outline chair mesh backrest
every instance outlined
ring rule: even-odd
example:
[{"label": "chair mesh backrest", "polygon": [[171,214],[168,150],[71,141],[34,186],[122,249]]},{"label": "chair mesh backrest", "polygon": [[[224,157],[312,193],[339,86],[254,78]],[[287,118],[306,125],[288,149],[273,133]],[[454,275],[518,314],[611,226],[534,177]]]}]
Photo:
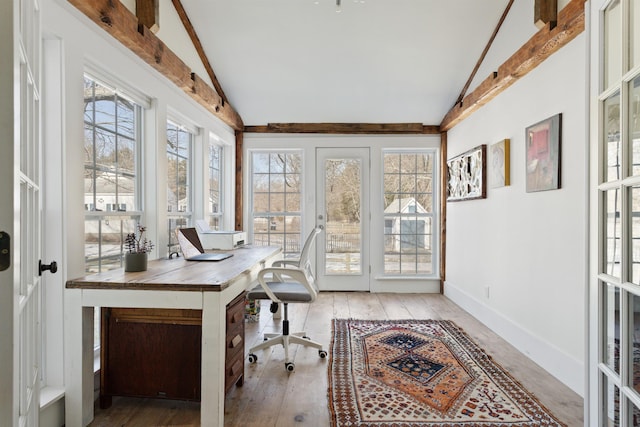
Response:
[{"label": "chair mesh backrest", "polygon": [[317,236],[322,230],[320,227],[315,227],[305,241],[303,248],[300,255],[298,267],[309,272],[313,276],[311,267],[310,256],[315,240]]}]

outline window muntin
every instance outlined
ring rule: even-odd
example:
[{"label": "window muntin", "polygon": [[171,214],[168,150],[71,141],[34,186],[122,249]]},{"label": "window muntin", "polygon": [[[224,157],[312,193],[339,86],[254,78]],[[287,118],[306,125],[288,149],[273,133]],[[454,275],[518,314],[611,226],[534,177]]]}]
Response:
[{"label": "window muntin", "polygon": [[141,217],[140,171],[140,159],[142,107],[117,91],[85,74],[84,83],[84,134],[85,240],[85,272],[92,273],[122,267],[123,242],[126,235],[134,230]]},{"label": "window muntin", "polygon": [[253,235],[253,244],[258,245],[281,245],[285,257],[294,257],[301,252],[301,235],[302,151],[251,152],[251,227]]},{"label": "window muntin", "polygon": [[224,151],[222,146],[211,142],[209,145],[209,161],[208,168],[209,190],[208,210],[209,214],[209,224],[211,229],[220,230],[222,225],[223,207],[223,186],[223,159]]},{"label": "window muntin", "polygon": [[192,154],[194,138],[194,133],[174,121],[167,121],[167,143],[166,147],[167,161],[167,215],[169,239],[169,249],[177,244],[175,229],[190,225],[193,210],[192,189]]},{"label": "window muntin", "polygon": [[422,275],[433,274],[434,270],[433,248],[434,242],[433,228],[434,220],[434,194],[433,189],[435,152],[423,150],[409,151],[400,151],[384,150],[383,155],[384,219],[384,275]]}]

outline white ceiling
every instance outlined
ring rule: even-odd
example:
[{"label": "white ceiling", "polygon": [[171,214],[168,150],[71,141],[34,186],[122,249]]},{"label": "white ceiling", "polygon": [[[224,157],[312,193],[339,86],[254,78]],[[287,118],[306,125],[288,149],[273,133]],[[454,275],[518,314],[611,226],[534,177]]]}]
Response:
[{"label": "white ceiling", "polygon": [[[352,0],[342,0],[341,13],[336,13],[335,0],[301,0],[183,0],[182,2],[227,97],[247,125],[264,125],[271,122],[313,123],[318,122],[362,123],[397,123],[418,122],[427,125],[437,125],[455,102],[501,17],[509,0],[367,0],[363,3]],[[527,7],[533,10],[533,1]]]}]

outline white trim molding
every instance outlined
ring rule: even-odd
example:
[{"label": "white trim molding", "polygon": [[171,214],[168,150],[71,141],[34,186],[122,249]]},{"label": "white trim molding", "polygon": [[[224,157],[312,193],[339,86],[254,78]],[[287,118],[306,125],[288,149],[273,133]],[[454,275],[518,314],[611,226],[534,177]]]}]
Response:
[{"label": "white trim molding", "polygon": [[568,355],[548,342],[535,335],[465,292],[451,282],[445,281],[444,295],[504,339],[529,358],[579,395],[584,396],[585,379],[584,375],[585,369],[584,363]]}]

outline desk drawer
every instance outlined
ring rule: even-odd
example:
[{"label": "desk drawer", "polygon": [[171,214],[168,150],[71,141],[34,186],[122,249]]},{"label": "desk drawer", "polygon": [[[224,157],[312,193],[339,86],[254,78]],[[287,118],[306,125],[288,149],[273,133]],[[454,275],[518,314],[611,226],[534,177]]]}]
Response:
[{"label": "desk drawer", "polygon": [[225,381],[225,390],[228,390],[235,383],[242,386],[244,372],[244,349],[245,345],[244,324],[245,298],[244,293],[237,297],[227,305],[226,324],[226,332]]},{"label": "desk drawer", "polygon": [[225,367],[225,394],[235,384],[242,387],[244,375],[244,352],[238,352],[236,356],[226,362]]}]

